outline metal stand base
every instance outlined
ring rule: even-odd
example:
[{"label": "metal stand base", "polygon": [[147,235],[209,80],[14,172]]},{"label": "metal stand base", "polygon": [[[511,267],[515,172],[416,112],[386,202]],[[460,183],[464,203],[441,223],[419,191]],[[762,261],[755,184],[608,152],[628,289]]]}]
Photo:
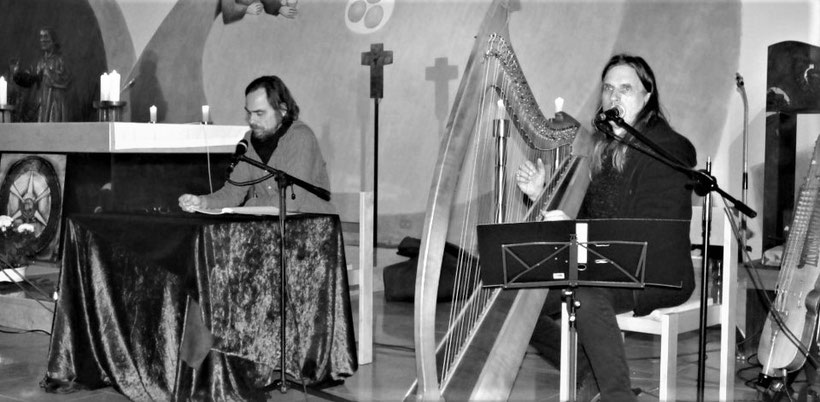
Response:
[{"label": "metal stand base", "polygon": [[575,309],[580,306],[574,298],[574,290],[567,289],[563,291],[563,296],[561,322],[561,346],[560,377],[559,400],[563,402],[568,401],[572,402],[576,400],[577,364],[577,335],[575,325]]}]

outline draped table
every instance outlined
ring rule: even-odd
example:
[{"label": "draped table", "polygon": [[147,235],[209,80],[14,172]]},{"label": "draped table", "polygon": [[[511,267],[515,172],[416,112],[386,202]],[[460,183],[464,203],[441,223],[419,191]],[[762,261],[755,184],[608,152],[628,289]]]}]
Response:
[{"label": "draped table", "polygon": [[[67,220],[62,257],[63,261],[46,374],[42,386],[53,393],[112,386],[132,400],[265,400],[263,387],[279,377],[280,347],[279,225],[278,217],[172,215],[102,214],[98,215],[71,215]],[[285,263],[288,278],[286,312],[286,372],[291,380],[315,386],[337,382],[353,374],[358,368],[341,228],[338,215],[303,214],[286,217]]]}]

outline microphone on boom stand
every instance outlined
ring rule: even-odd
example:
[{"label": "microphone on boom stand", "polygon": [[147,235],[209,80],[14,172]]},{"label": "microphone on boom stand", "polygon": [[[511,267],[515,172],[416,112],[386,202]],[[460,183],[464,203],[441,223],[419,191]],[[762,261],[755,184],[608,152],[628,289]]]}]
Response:
[{"label": "microphone on boom stand", "polygon": [[625,109],[620,105],[615,104],[613,107],[598,114],[598,121],[611,121],[619,119],[624,117],[625,113]]},{"label": "microphone on boom stand", "polygon": [[243,155],[247,152],[248,146],[248,142],[246,139],[242,139],[237,145],[235,150],[233,154],[229,165],[227,169],[227,173],[230,174],[238,163]]}]

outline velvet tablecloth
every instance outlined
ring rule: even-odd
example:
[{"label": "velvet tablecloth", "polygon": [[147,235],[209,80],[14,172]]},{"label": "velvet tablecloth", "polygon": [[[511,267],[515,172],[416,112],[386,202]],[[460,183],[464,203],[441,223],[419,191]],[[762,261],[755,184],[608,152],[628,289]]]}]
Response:
[{"label": "velvet tablecloth", "polygon": [[[264,400],[263,387],[279,377],[280,348],[279,223],[277,217],[131,215],[74,215],[67,219],[61,277],[44,387],[55,392],[112,386],[132,400]],[[358,370],[340,221],[336,215],[305,214],[286,217],[286,271],[288,276],[286,314],[286,369],[289,379],[309,385],[319,385],[344,379]]]}]

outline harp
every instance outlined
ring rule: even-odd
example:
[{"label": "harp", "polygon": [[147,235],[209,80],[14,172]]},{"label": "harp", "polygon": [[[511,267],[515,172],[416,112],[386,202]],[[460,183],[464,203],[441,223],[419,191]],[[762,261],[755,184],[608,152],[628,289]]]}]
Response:
[{"label": "harp", "polygon": [[[560,208],[573,217],[583,198],[589,178],[585,157],[577,155],[580,124],[562,111],[549,119],[542,114],[528,85],[508,38],[507,26],[508,8],[505,0],[495,0],[482,23],[460,84],[442,141],[427,206],[421,243],[415,293],[414,330],[417,378],[405,399],[432,400],[502,400],[508,397],[547,293],[547,289],[505,290],[482,288],[479,278],[480,263],[476,241],[476,225],[481,224],[536,220],[542,211]],[[527,205],[514,180],[514,172],[524,160],[534,160],[540,157],[551,172],[546,189],[533,205]],[[446,329],[436,325],[448,312],[437,310],[437,292],[445,243],[457,245],[460,252],[455,270],[456,281]]]}]

